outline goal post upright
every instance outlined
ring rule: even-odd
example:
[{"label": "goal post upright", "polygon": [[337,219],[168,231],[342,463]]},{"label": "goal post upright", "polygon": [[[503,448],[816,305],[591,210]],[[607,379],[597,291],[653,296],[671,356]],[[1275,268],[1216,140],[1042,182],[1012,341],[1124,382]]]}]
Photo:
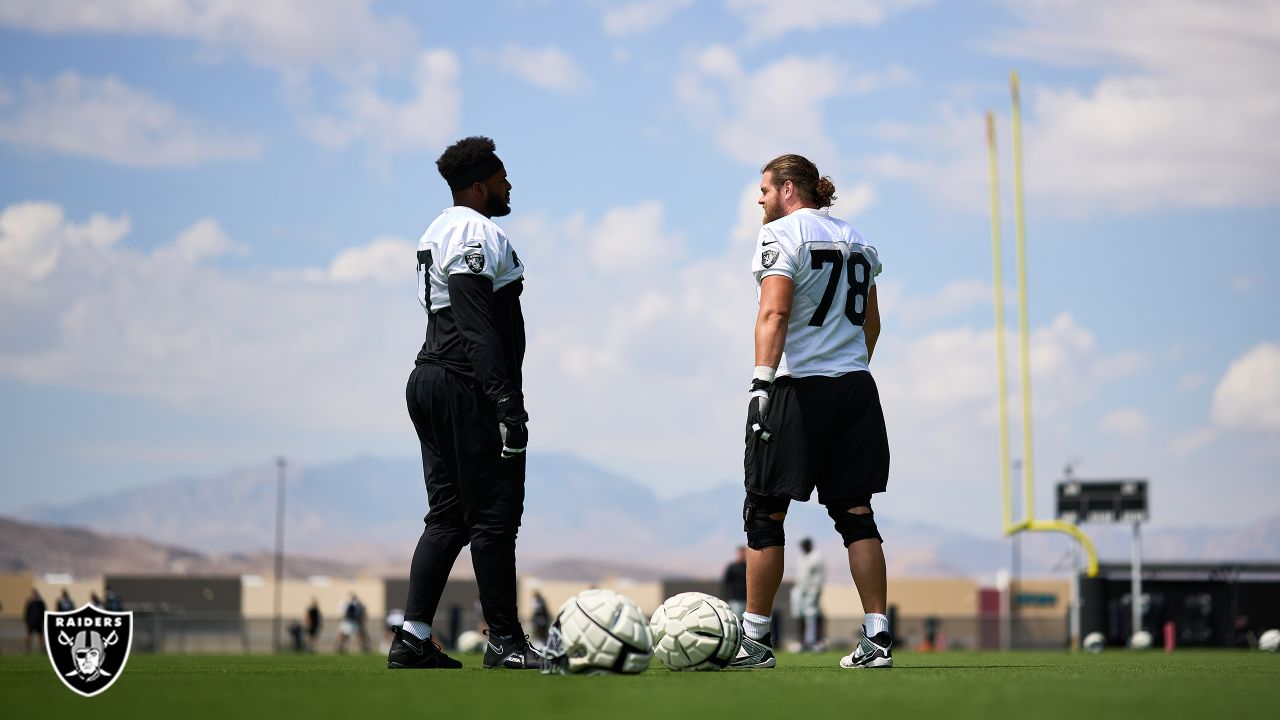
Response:
[{"label": "goal post upright", "polygon": [[1093,542],[1076,524],[1060,520],[1037,520],[1034,509],[1034,476],[1030,373],[1029,330],[1023,188],[1020,96],[1018,76],[1015,70],[1010,76],[1015,208],[1015,235],[1018,287],[1020,363],[1023,437],[1024,511],[1022,520],[1013,520],[1008,433],[1008,384],[1004,337],[1005,333],[1001,228],[999,208],[998,171],[994,114],[989,111],[986,116],[986,125],[989,162],[992,224],[993,278],[996,329],[998,390],[1003,532],[1007,535],[1028,531],[1065,533],[1077,541],[1085,552],[1087,564],[1086,573],[1090,578],[1098,574],[1097,552]]},{"label": "goal post upright", "polygon": [[1035,518],[1034,505],[1034,465],[1032,433],[1028,303],[1024,207],[1024,190],[1021,132],[1020,92],[1017,71],[1010,73],[1011,100],[1012,154],[1014,181],[1014,200],[1015,236],[1019,313],[1020,374],[1022,411],[1024,494],[1025,518],[1031,520]]},{"label": "goal post upright", "polygon": [[1005,333],[1002,250],[998,184],[998,168],[994,113],[989,110],[986,115],[987,142],[989,159],[994,302],[995,308],[995,332],[998,386],[998,398],[1000,473],[1002,492],[1003,525],[1006,532],[1013,524],[1010,465],[1007,372],[1005,349]]}]

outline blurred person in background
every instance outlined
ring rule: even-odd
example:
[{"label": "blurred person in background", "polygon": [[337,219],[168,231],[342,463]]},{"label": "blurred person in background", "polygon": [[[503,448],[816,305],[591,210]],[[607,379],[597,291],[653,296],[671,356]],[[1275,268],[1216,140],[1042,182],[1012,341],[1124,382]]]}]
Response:
[{"label": "blurred person in background", "polygon": [[346,654],[348,640],[357,633],[359,609],[357,603],[357,597],[353,591],[349,598],[341,604],[339,615],[340,616],[335,649],[338,654]]},{"label": "blurred person in background", "polygon": [[106,592],[104,610],[115,612],[120,612],[124,611],[124,603],[120,596],[112,587],[108,586],[105,591]]},{"label": "blurred person in background", "polygon": [[322,625],[322,616],[319,608],[318,599],[313,598],[306,612],[305,621],[305,625],[308,647],[312,652],[316,652],[318,639]]},{"label": "blurred person in background", "polygon": [[45,602],[39,592],[33,588],[24,608],[24,618],[26,626],[25,647],[26,652],[30,653],[33,647],[43,642],[44,624],[44,617],[47,607]]},{"label": "blurred person in background", "polygon": [[797,578],[792,590],[791,605],[792,616],[798,621],[798,635],[801,639],[801,648],[805,651],[814,652],[821,649],[822,641],[820,630],[821,611],[820,606],[821,594],[825,584],[826,574],[825,559],[816,551],[812,538],[804,538],[799,544],[802,553]]},{"label": "blurred person in background", "polygon": [[533,627],[532,639],[540,646],[544,646],[548,638],[551,621],[550,613],[545,599],[540,591],[534,590],[532,599],[533,605],[531,616],[531,623]]},{"label": "blurred person in background", "polygon": [[64,587],[56,602],[56,610],[60,612],[66,612],[73,611],[75,607],[74,603],[67,590]]},{"label": "blurred person in background", "polygon": [[745,546],[737,546],[735,559],[726,566],[722,577],[721,586],[722,595],[736,616],[740,617],[746,608],[747,586],[747,550]]}]

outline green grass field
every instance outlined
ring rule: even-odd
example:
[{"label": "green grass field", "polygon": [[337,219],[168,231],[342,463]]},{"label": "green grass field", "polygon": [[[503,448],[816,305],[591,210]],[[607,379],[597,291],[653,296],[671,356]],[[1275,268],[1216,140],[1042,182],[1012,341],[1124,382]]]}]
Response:
[{"label": "green grass field", "polygon": [[892,671],[847,671],[836,667],[838,654],[782,655],[777,670],[677,674],[656,666],[637,677],[556,677],[528,671],[483,671],[478,656],[461,656],[467,667],[459,671],[387,671],[381,656],[132,656],[120,680],[102,695],[86,700],[63,687],[44,656],[0,656],[0,705],[6,718],[70,717],[87,711],[92,718],[160,718],[238,720],[248,717],[299,718],[598,718],[769,718],[779,720],[819,718],[1035,718],[1172,717],[1211,720],[1280,716],[1280,655],[1241,651],[1132,652],[1114,649],[1097,656],[1061,652],[899,653]]}]

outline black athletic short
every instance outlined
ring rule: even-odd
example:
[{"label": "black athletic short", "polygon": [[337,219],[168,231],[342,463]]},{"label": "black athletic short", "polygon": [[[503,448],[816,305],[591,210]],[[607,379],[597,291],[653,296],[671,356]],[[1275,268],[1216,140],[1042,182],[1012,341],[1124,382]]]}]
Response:
[{"label": "black athletic short", "polygon": [[755,438],[750,426],[746,427],[745,484],[747,492],[763,495],[784,496],[803,501],[808,500],[816,486],[820,503],[882,492],[887,488],[890,455],[883,413],[874,379],[866,370],[835,377],[812,376],[800,378],[780,377],[771,387],[767,421],[773,432],[769,443]]}]

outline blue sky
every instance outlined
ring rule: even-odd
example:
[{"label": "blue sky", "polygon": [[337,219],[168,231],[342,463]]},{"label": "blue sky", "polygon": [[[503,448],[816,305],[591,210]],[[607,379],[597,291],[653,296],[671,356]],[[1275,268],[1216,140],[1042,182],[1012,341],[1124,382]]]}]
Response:
[{"label": "blue sky", "polygon": [[0,9],[0,434],[2,512],[288,457],[303,466],[363,454],[415,454],[401,390],[425,323],[415,300],[413,243],[448,197],[432,163],[444,146],[468,133],[493,136],[513,181],[513,214],[502,221],[529,268],[526,303],[532,448],[572,452],[669,494],[739,479],[744,386],[750,374],[754,292],[748,262],[760,215],[752,200],[759,166],[779,152],[804,152],[837,182],[835,213],[850,219],[881,250],[884,331],[875,362],[895,454],[890,493],[877,506],[893,516],[989,532],[998,526],[995,346],[983,112],[998,114],[1008,299],[1014,300],[1008,71],[1022,75],[1037,469],[1042,513],[1063,464],[1075,461],[1082,477],[1149,476],[1158,525],[1239,525],[1280,512],[1273,484],[1280,455],[1280,252],[1273,240],[1280,222],[1280,98],[1266,91],[1280,62],[1280,16],[1270,2],[1011,2],[676,0],[457,3],[169,1],[165,2],[7,2]]}]

